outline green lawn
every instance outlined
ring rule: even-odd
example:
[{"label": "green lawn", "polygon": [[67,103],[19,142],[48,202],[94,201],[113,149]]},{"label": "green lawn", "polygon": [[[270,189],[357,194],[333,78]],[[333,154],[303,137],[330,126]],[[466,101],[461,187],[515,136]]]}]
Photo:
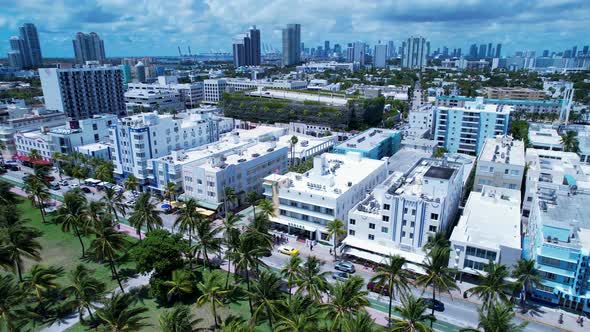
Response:
[{"label": "green lawn", "polygon": [[[77,237],[72,233],[66,233],[62,232],[60,225],[53,224],[52,221],[54,217],[49,215],[47,224],[43,224],[39,210],[32,207],[29,200],[23,199],[18,205],[23,217],[30,220],[29,224],[43,232],[42,237],[38,239],[42,247],[41,255],[43,260],[39,263],[45,265],[53,265],[65,268],[66,274],[61,280],[64,284],[67,283],[67,273],[77,265],[82,263],[95,270],[95,274],[98,279],[107,282],[110,288],[114,289],[117,285],[116,281],[111,278],[110,268],[106,265],[97,264],[91,261],[81,259],[81,246]],[[90,247],[91,238],[84,238],[83,241],[86,249]],[[25,275],[31,265],[38,263],[33,261],[26,261]],[[123,264],[119,269],[131,268],[134,264]],[[135,242],[135,239],[129,238],[130,242]]]}]

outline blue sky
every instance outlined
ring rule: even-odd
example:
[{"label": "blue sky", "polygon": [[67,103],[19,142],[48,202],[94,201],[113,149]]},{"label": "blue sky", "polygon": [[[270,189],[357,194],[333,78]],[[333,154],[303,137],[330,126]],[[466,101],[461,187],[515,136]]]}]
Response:
[{"label": "blue sky", "polygon": [[77,31],[96,32],[104,39],[107,56],[156,55],[176,55],[179,44],[185,52],[189,44],[193,53],[214,50],[230,51],[232,38],[255,23],[261,31],[262,42],[280,48],[280,29],[287,23],[302,23],[302,40],[307,46],[323,45],[324,40],[342,44],[360,39],[374,45],[379,40],[393,40],[397,43],[411,35],[421,35],[430,40],[434,48],[446,45],[451,48],[461,47],[465,53],[471,43],[503,42],[504,55],[519,50],[563,49],[590,44],[590,0],[576,0],[479,1],[429,0],[366,0],[362,1],[322,0],[174,0],[170,1],[142,0],[0,0],[0,56],[4,56],[9,49],[8,38],[17,33],[18,26],[26,22],[34,22],[40,34],[43,55],[47,57],[73,57],[72,38]]}]

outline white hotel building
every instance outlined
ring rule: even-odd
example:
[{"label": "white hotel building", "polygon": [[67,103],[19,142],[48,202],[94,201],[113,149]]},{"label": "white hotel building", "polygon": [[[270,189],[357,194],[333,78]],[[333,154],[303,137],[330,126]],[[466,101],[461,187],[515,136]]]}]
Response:
[{"label": "white hotel building", "polygon": [[439,231],[443,231],[452,226],[461,199],[465,168],[464,163],[432,158],[422,158],[405,173],[395,172],[371,191],[369,195],[360,202],[350,211],[347,221],[348,235],[343,242],[342,253],[378,263],[382,263],[389,255],[400,255],[412,263],[422,263],[425,255],[422,249],[429,237]]},{"label": "white hotel building", "polygon": [[109,128],[110,144],[113,148],[112,155],[115,177],[124,178],[132,174],[140,181],[141,185],[148,185],[150,173],[148,169],[148,160],[165,156],[170,154],[174,151],[191,148],[217,141],[221,133],[219,127],[228,127],[219,124],[225,121],[233,121],[233,119],[217,117],[208,113],[196,114],[189,111],[174,116],[168,114],[146,113],[121,118]]},{"label": "white hotel building", "polygon": [[525,151],[524,142],[514,140],[509,136],[498,136],[495,138],[487,138],[478,159],[474,182],[474,190],[480,191],[484,185],[511,189],[520,190],[524,174],[525,162]]},{"label": "white hotel building", "polygon": [[335,219],[348,220],[349,210],[365,196],[367,192],[387,177],[386,161],[362,158],[359,153],[350,152],[346,154],[337,154],[327,153],[314,158],[314,165],[312,170],[302,174],[291,172],[284,175],[274,174],[265,177],[263,185],[265,195],[272,200],[276,210],[276,217],[270,218],[275,227],[302,237],[318,240],[329,241],[326,228],[327,223]]},{"label": "white hotel building", "polygon": [[448,266],[465,273],[476,275],[483,273],[490,260],[497,264],[503,264],[510,268],[516,265],[521,256],[521,231],[520,214],[521,192],[517,190],[487,186],[483,186],[480,192],[471,192],[462,215],[450,238],[451,244],[451,253]]}]

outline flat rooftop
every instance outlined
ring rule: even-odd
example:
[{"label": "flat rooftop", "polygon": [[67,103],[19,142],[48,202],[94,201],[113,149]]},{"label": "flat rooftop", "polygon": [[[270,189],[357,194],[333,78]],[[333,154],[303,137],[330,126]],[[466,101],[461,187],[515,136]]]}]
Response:
[{"label": "flat rooftop", "polygon": [[499,104],[484,103],[474,102],[466,102],[465,106],[461,107],[457,106],[438,106],[439,109],[450,110],[456,110],[464,112],[487,113],[495,113],[505,115],[507,115],[515,109],[511,106]]},{"label": "flat rooftop", "polygon": [[462,216],[461,216],[457,225],[454,229],[450,238],[451,242],[459,242],[498,249],[502,246],[521,249],[520,210],[520,191],[503,188],[497,188],[489,186],[484,186],[481,192],[472,192],[469,197]]},{"label": "flat rooftop", "polygon": [[[359,153],[336,154],[326,153],[322,155],[314,158],[314,168],[306,173],[302,174],[290,172],[282,176],[281,179],[286,178],[290,180],[290,185],[289,189],[311,194],[316,194],[331,197],[337,197],[365,179],[368,175],[383,167],[385,172],[385,162],[380,160],[375,160],[361,157]],[[323,166],[318,166],[323,162]],[[267,181],[272,179],[267,177]]]},{"label": "flat rooftop", "polygon": [[[484,103],[497,104],[524,105],[549,106],[561,106],[562,100],[530,100],[508,99],[484,98]],[[439,100],[450,100],[471,101],[475,101],[475,98],[471,97],[461,96],[437,96],[436,99]]]},{"label": "flat rooftop", "polygon": [[424,173],[424,177],[428,177],[432,178],[443,179],[447,180],[451,178],[455,171],[456,170],[451,168],[445,167],[436,166],[432,166]]},{"label": "flat rooftop", "polygon": [[208,171],[217,172],[225,168],[229,165],[236,165],[245,162],[250,161],[273,152],[278,149],[284,148],[287,146],[278,146],[269,141],[265,143],[254,143],[241,149],[235,150],[229,150],[225,153],[222,152],[224,159],[222,163],[217,164],[205,162],[201,164],[201,167]]},{"label": "flat rooftop", "polygon": [[409,171],[419,160],[430,157],[433,154],[420,150],[413,149],[407,148],[402,148],[389,158],[388,163],[388,171],[395,171],[405,173]]},{"label": "flat rooftop", "polygon": [[513,140],[510,136],[497,136],[499,137],[486,139],[478,160],[522,166],[525,166],[525,151],[524,142],[522,141]]},{"label": "flat rooftop", "polygon": [[78,149],[82,149],[90,151],[97,151],[109,148],[109,144],[108,146],[107,144],[98,142],[99,143],[92,143],[84,145],[78,147]]},{"label": "flat rooftop", "polygon": [[305,93],[295,92],[283,90],[275,90],[268,89],[264,90],[260,90],[256,91],[246,92],[246,95],[252,96],[269,98],[284,99],[298,101],[314,101],[326,104],[338,106],[344,106],[348,103],[348,99],[336,94],[330,96],[326,95],[322,95],[310,93]]},{"label": "flat rooftop", "polygon": [[561,137],[556,130],[551,127],[542,125],[533,124],[529,128],[529,132],[528,137],[531,145],[549,146],[556,147],[561,147]]},{"label": "flat rooftop", "polygon": [[316,137],[297,134],[299,135],[285,135],[281,136],[278,140],[279,144],[291,147],[291,137],[296,136],[298,140],[297,144],[295,144],[294,149],[295,154],[297,155],[312,148],[323,144],[326,142],[335,140],[335,136],[320,137]]},{"label": "flat rooftop", "polygon": [[376,147],[382,142],[390,137],[394,135],[400,135],[399,131],[395,130],[386,129],[378,128],[371,128],[345,141],[336,147],[343,148],[347,148],[359,150],[364,151],[368,151]]}]

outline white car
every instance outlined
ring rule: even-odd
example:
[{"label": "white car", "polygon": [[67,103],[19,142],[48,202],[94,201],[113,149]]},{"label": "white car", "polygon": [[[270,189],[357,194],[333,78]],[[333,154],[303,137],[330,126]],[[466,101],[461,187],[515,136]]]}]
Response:
[{"label": "white car", "polygon": [[68,185],[70,186],[68,187],[73,188],[78,188],[81,186],[77,183],[72,183]]}]

